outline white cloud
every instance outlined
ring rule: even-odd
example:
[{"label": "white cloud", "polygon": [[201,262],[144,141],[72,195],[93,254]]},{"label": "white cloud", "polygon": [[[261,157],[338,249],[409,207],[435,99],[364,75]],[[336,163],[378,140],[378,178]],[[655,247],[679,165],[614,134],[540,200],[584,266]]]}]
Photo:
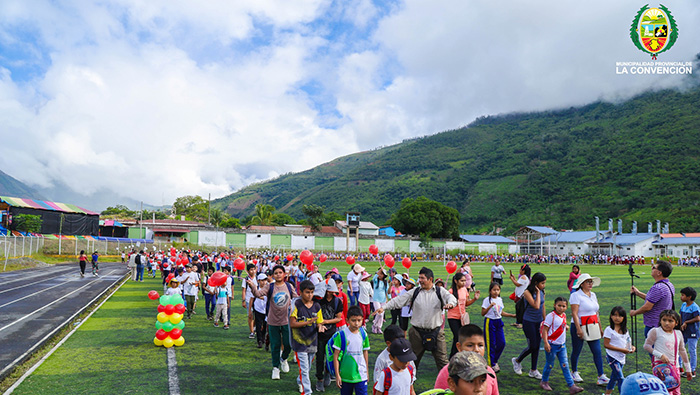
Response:
[{"label": "white cloud", "polygon": [[[411,0],[381,8],[369,0],[348,4],[329,1],[215,1],[193,4],[185,1],[50,2],[33,0],[0,2],[0,44],[12,49],[0,54],[0,138],[0,169],[25,182],[40,186],[66,184],[76,191],[107,190],[138,200],[160,204],[186,194],[222,196],[244,185],[291,171],[299,171],[352,152],[461,126],[481,115],[579,105],[601,98],[619,99],[650,87],[678,85],[680,78],[647,76],[634,78],[615,75],[614,61],[649,60],[628,39],[629,24],[640,5],[632,1],[575,3],[550,1],[509,3]],[[691,60],[698,51],[700,5],[677,1],[668,4],[680,25],[680,40],[661,60]]]}]

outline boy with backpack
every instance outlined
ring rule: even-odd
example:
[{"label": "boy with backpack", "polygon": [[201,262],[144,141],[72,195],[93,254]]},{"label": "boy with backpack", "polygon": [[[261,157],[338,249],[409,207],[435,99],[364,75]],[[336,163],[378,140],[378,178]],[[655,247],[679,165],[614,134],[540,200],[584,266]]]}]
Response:
[{"label": "boy with backpack", "polygon": [[300,283],[300,298],[295,300],[290,318],[289,325],[292,333],[291,340],[291,346],[295,353],[299,366],[299,376],[297,380],[299,391],[302,395],[312,393],[309,375],[311,362],[318,349],[318,333],[324,332],[323,318],[320,305],[313,300],[315,288],[314,284],[309,280],[305,280]]},{"label": "boy with backpack", "polygon": [[362,328],[363,320],[363,313],[359,306],[352,306],[348,308],[347,319],[347,327],[340,330],[329,342],[333,349],[333,369],[330,374],[335,373],[336,384],[340,389],[340,395],[349,395],[354,392],[357,395],[367,395],[368,367],[368,351],[370,348],[369,340],[366,331]]},{"label": "boy with backpack", "polygon": [[[285,373],[289,372],[289,366],[287,359],[291,351],[289,339],[289,310],[292,298],[298,297],[292,286],[284,280],[286,275],[284,266],[278,265],[273,268],[272,275],[275,282],[267,284],[258,290],[256,283],[249,280],[247,282],[255,297],[267,296],[267,310],[268,330],[270,339],[272,364],[272,380],[280,380],[280,371]],[[280,355],[282,344],[284,349]]]},{"label": "boy with backpack", "polygon": [[[385,368],[389,367],[392,363],[390,356],[390,351],[389,349],[394,340],[401,338],[401,339],[405,339],[405,333],[398,325],[389,325],[384,331],[384,339],[387,347],[378,355],[375,361],[373,376],[374,383],[377,382],[380,374]],[[412,369],[412,375],[415,379],[416,375],[415,364],[412,359],[409,363],[409,368]]]},{"label": "boy with backpack", "polygon": [[381,371],[375,378],[375,384],[373,390],[373,395],[410,395],[414,393],[413,384],[415,381],[415,368],[409,364],[417,358],[411,348],[410,342],[404,338],[396,338],[388,348],[388,353],[392,363]]},{"label": "boy with backpack", "polygon": [[324,331],[318,333],[318,347],[316,355],[316,375],[317,381],[316,390],[320,392],[325,391],[325,387],[329,386],[331,380],[330,373],[325,368],[326,364],[325,353],[326,346],[331,337],[336,333],[337,325],[343,318],[343,306],[342,302],[336,295],[339,291],[335,281],[330,278],[316,284],[314,296],[321,298],[318,301],[323,317],[323,321]]}]

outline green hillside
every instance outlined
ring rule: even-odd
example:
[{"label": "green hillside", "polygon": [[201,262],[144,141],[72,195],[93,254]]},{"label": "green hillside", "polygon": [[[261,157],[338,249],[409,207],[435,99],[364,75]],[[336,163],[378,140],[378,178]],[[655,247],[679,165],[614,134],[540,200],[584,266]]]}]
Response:
[{"label": "green hillside", "polygon": [[5,196],[46,200],[39,192],[16,179],[1,171],[0,172],[0,196]]},{"label": "green hillside", "polygon": [[390,147],[346,156],[304,172],[285,175],[270,181],[249,186],[233,194],[218,200],[214,203],[238,218],[251,214],[256,203],[267,203],[296,218],[302,218],[301,205],[315,203],[340,213],[349,210],[361,211],[363,218],[383,225],[399,206],[401,199],[423,195],[460,211],[462,231],[479,231],[503,226],[507,232],[529,224],[551,225],[556,228],[590,229],[596,216],[638,220],[640,224],[658,219],[669,222],[673,231],[699,231],[700,225],[700,88],[685,92],[669,91],[650,92],[620,104],[598,102],[579,108],[545,112],[484,117],[466,127],[404,142]]}]

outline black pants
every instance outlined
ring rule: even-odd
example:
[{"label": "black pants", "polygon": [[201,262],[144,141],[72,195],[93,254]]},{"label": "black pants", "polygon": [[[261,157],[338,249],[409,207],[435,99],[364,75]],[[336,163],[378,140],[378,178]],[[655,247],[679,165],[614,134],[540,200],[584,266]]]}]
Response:
[{"label": "black pants", "polygon": [[500,284],[502,287],[503,283],[503,279],[501,278],[495,278],[494,277],[493,282]]},{"label": "black pants", "polygon": [[265,341],[265,337],[267,330],[267,324],[265,320],[266,315],[257,311],[254,311],[254,315],[256,332],[257,340],[258,344],[263,344]]},{"label": "black pants", "polygon": [[406,332],[408,329],[410,318],[411,317],[400,317],[399,320],[399,324],[400,328]]},{"label": "black pants", "polygon": [[84,275],[86,267],[86,261],[79,261],[80,267],[80,273]]},{"label": "black pants", "polygon": [[316,377],[319,381],[324,379],[325,365],[325,353],[326,345],[330,338],[335,332],[333,332],[326,336],[326,332],[318,333],[318,346],[315,358],[316,360]]},{"label": "black pants", "polygon": [[520,364],[528,354],[531,356],[531,370],[536,370],[538,361],[540,342],[541,344],[541,337],[539,329],[541,323],[524,320],[523,323],[523,331],[527,340],[527,346],[520,354],[517,359]]},{"label": "black pants", "polygon": [[397,322],[400,317],[400,315],[401,309],[393,309],[395,310],[390,310],[391,316],[391,325],[396,325]]},{"label": "black pants", "polygon": [[451,350],[449,355],[449,359],[451,359],[453,355],[458,352],[456,344],[459,339],[459,331],[461,327],[461,320],[459,319],[448,318],[448,323],[451,330],[453,334],[453,338]]}]

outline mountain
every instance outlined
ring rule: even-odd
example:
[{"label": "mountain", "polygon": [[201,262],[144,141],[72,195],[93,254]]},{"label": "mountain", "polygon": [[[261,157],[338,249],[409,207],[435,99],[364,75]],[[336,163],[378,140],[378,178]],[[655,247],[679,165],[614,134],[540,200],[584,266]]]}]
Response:
[{"label": "mountain", "polygon": [[550,225],[556,228],[583,229],[592,227],[595,216],[647,222],[659,219],[670,223],[672,231],[700,231],[700,90],[696,87],[685,91],[671,90],[648,92],[622,103],[597,102],[582,107],[534,113],[522,113],[483,117],[465,127],[411,140],[392,146],[342,157],[304,172],[284,175],[272,180],[248,186],[212,203],[236,217],[250,216],[256,203],[266,203],[298,219],[302,219],[301,205],[313,203],[325,206],[328,212],[361,211],[362,219],[384,224],[397,209],[402,199],[423,195],[460,211],[462,230],[478,232],[500,227],[511,233],[524,225]]},{"label": "mountain", "polygon": [[27,198],[38,200],[46,200],[45,196],[33,188],[23,183],[0,170],[0,195],[12,197]]}]

